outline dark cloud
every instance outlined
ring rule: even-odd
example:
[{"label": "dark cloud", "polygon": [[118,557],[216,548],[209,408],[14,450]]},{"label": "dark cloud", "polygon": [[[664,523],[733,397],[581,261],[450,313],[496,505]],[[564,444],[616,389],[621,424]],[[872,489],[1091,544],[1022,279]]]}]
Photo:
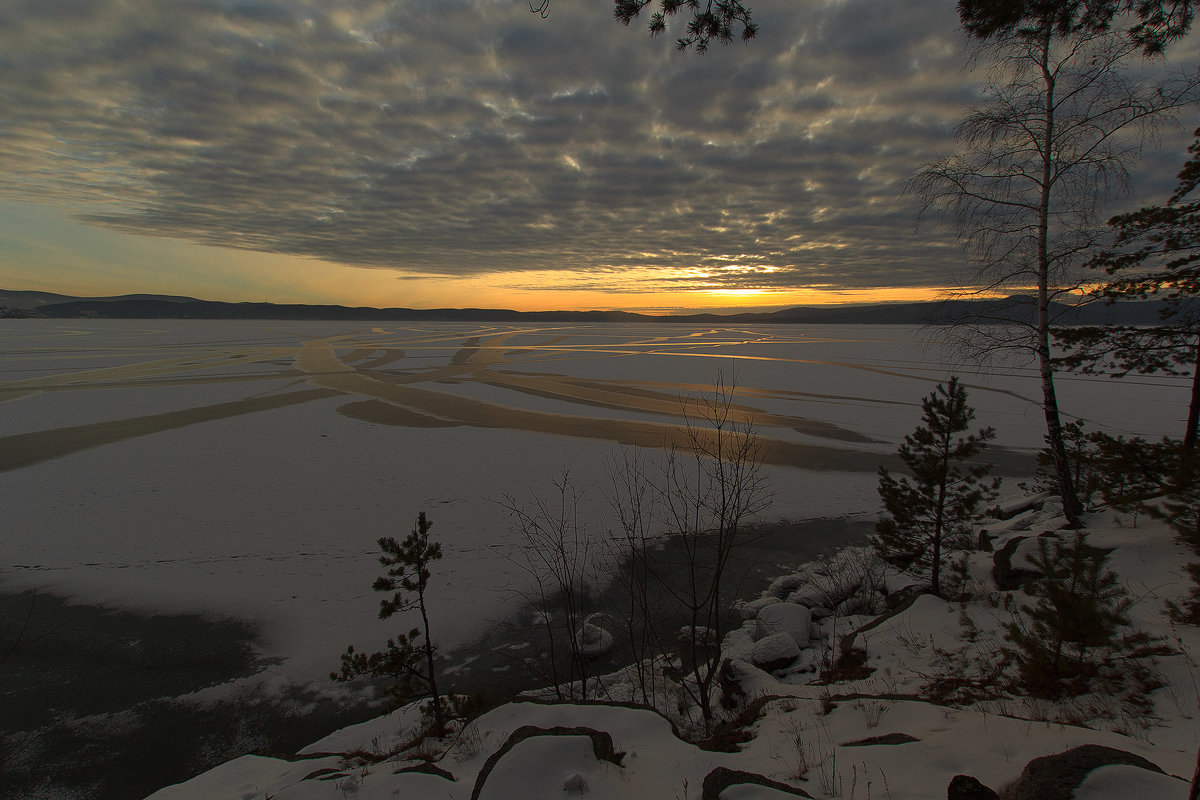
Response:
[{"label": "dark cloud", "polygon": [[0,194],[63,206],[81,220],[123,231],[428,275],[457,275],[510,270],[563,270],[586,276],[579,284],[620,289],[627,267],[675,268],[660,283],[755,288],[947,284],[960,256],[935,229],[914,237],[911,202],[902,195],[903,183],[921,163],[943,149],[974,90],[950,4],[926,0],[897,4],[772,0],[754,5],[763,33],[758,41],[713,49],[703,57],[672,52],[670,43],[615,24],[603,3],[558,3],[545,21],[507,0],[379,2],[375,0],[40,0],[0,4]]}]

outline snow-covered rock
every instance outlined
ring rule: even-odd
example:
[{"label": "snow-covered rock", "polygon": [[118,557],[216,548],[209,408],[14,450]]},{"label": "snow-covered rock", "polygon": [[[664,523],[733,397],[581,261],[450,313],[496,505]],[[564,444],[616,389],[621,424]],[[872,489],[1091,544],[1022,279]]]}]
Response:
[{"label": "snow-covered rock", "polygon": [[782,602],[781,598],[772,594],[768,594],[753,601],[744,602],[735,604],[735,607],[739,612],[743,620],[751,620],[756,618],[759,614],[761,610],[770,605]]},{"label": "snow-covered rock", "polygon": [[1027,495],[1020,493],[1002,500],[996,505],[1002,518],[1010,518],[1019,512],[1033,508],[1040,505],[1053,496],[1051,492],[1043,492],[1033,495]]},{"label": "snow-covered rock", "polygon": [[792,574],[781,576],[773,580],[765,591],[763,595],[781,599],[796,590],[810,579],[810,568],[807,567]]},{"label": "snow-covered rock", "polygon": [[705,646],[716,643],[716,634],[711,628],[703,626],[682,626],[677,633],[677,640],[683,643]]},{"label": "snow-covered rock", "polygon": [[752,620],[745,623],[739,628],[729,631],[723,640],[721,648],[723,657],[730,659],[743,660],[750,660],[755,643],[754,632],[757,626],[757,622]]},{"label": "snow-covered rock", "polygon": [[777,633],[758,640],[754,645],[750,659],[752,663],[767,671],[781,668],[790,664],[800,655],[800,649],[791,635],[784,633]]},{"label": "snow-covered rock", "polygon": [[590,622],[585,622],[581,629],[576,635],[576,640],[580,653],[587,658],[598,658],[610,652],[614,644],[614,636],[606,630]]},{"label": "snow-covered rock", "polygon": [[758,612],[757,620],[764,637],[780,633],[785,633],[791,636],[799,648],[804,648],[811,638],[812,616],[808,608],[794,603],[776,603],[763,608]]}]

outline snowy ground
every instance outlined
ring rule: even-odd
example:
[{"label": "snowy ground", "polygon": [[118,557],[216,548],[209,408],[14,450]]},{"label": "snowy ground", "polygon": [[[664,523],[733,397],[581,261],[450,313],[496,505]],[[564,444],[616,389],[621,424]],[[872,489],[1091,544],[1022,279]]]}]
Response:
[{"label": "snowy ground", "polygon": [[[404,749],[423,723],[414,706],[327,736],[288,760],[245,756],[152,796],[152,800],[271,798],[278,800],[337,800],[344,797],[519,798],[585,795],[596,800],[718,797],[703,788],[720,767],[765,778],[765,782],[733,784],[718,795],[727,800],[777,800],[796,795],[818,798],[921,800],[944,797],[954,776],[967,774],[999,792],[1023,780],[1030,761],[1086,745],[1106,747],[1149,762],[1156,768],[1118,764],[1081,770],[1076,781],[1055,791],[1024,784],[1016,797],[1074,797],[1080,800],[1183,799],[1187,794],[1200,737],[1195,718],[1200,709],[1196,678],[1200,636],[1194,626],[1175,626],[1164,612],[1164,601],[1180,599],[1186,584],[1178,566],[1190,557],[1164,525],[1144,522],[1134,529],[1129,518],[1103,513],[1086,519],[1092,545],[1113,549],[1110,564],[1136,599],[1131,615],[1137,629],[1153,635],[1162,648],[1154,666],[1163,684],[1151,693],[1151,708],[1134,714],[1103,693],[1053,703],[1001,692],[981,701],[947,704],[930,702],[927,687],[938,670],[936,650],[965,646],[985,655],[1007,613],[987,567],[992,553],[975,554],[974,599],[963,605],[924,595],[901,611],[824,618],[798,635],[806,650],[834,648],[842,633],[861,628],[855,647],[863,649],[869,674],[818,685],[805,657],[770,674],[741,659],[734,663],[742,688],[759,711],[746,719],[736,752],[714,752],[681,740],[671,720],[651,710],[599,706],[511,703],[488,712],[449,739]],[[748,608],[745,631],[763,638],[767,609],[793,605],[794,593],[812,591],[813,566],[782,577]],[[998,547],[1019,536],[1018,557],[1032,538],[1065,522],[1057,511],[1049,507],[992,527]],[[974,645],[963,641],[962,615],[973,616],[982,634]],[[594,732],[609,736],[616,758],[607,758],[592,745]],[[726,640],[725,656],[750,658],[735,635]],[[442,773],[404,771],[430,759]],[[524,725],[541,729],[532,739],[513,735]],[[1058,780],[1070,770],[1062,764],[1049,770]],[[613,677],[607,690],[620,692],[620,680]],[[1017,603],[1028,601],[1018,590],[1010,593]],[[842,567],[855,561],[847,552]]]}]

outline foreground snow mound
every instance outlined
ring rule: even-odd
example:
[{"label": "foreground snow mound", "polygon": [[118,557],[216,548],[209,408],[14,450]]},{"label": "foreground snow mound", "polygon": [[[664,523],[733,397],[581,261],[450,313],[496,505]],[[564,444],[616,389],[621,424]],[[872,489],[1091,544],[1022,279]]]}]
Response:
[{"label": "foreground snow mound", "polygon": [[[593,800],[656,799],[677,796],[687,784],[696,794],[711,770],[735,763],[737,754],[707,752],[676,737],[668,721],[651,710],[609,706],[514,703],[490,711],[468,725],[436,760],[437,771],[404,771],[419,766],[419,762],[387,759],[368,765],[358,759],[328,755],[296,762],[248,756],[217,768],[183,784],[166,788],[151,796],[153,800],[209,799],[214,800],[343,800],[347,798],[439,798],[492,800],[561,797],[584,794]],[[323,743],[358,743],[369,733],[372,739],[385,731],[358,726],[325,739]],[[598,755],[592,734],[611,742],[612,753]],[[391,738],[403,738],[402,732],[386,731]]]}]

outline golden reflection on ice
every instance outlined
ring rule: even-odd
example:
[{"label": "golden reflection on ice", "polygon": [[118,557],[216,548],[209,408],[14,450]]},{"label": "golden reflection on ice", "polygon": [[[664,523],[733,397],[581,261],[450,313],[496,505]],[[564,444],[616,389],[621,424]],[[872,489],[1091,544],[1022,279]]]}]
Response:
[{"label": "golden reflection on ice", "polygon": [[[0,437],[0,471],[14,469],[88,448],[176,427],[331,397],[344,397],[339,414],[374,424],[413,427],[465,426],[508,429],[612,441],[647,447],[681,444],[679,430],[686,420],[702,417],[703,384],[645,380],[645,368],[630,370],[630,379],[586,378],[554,371],[555,362],[568,359],[685,358],[713,359],[725,364],[742,360],[831,365],[929,381],[928,370],[802,358],[806,345],[840,341],[806,334],[802,329],[676,328],[648,330],[646,326],[488,325],[451,327],[387,325],[318,338],[282,329],[268,330],[270,342],[233,340],[155,344],[152,330],[144,346],[103,347],[67,328],[58,346],[25,352],[13,347],[0,361],[19,358],[42,365],[48,374],[0,382],[0,401],[15,401],[40,392],[130,389],[218,383],[277,381],[275,389],[238,400],[171,412]],[[875,441],[861,432],[826,421],[766,411],[755,400],[819,399],[846,402],[865,398],[738,385],[736,417],[754,422],[764,441],[766,462],[814,468],[872,470],[880,460],[877,448],[859,448]],[[504,401],[484,400],[449,388],[472,383],[499,391]],[[56,358],[77,365],[92,358],[110,365],[55,371]],[[530,407],[529,398],[557,401],[556,412]],[[789,429],[817,440],[800,442],[771,433]]]}]

